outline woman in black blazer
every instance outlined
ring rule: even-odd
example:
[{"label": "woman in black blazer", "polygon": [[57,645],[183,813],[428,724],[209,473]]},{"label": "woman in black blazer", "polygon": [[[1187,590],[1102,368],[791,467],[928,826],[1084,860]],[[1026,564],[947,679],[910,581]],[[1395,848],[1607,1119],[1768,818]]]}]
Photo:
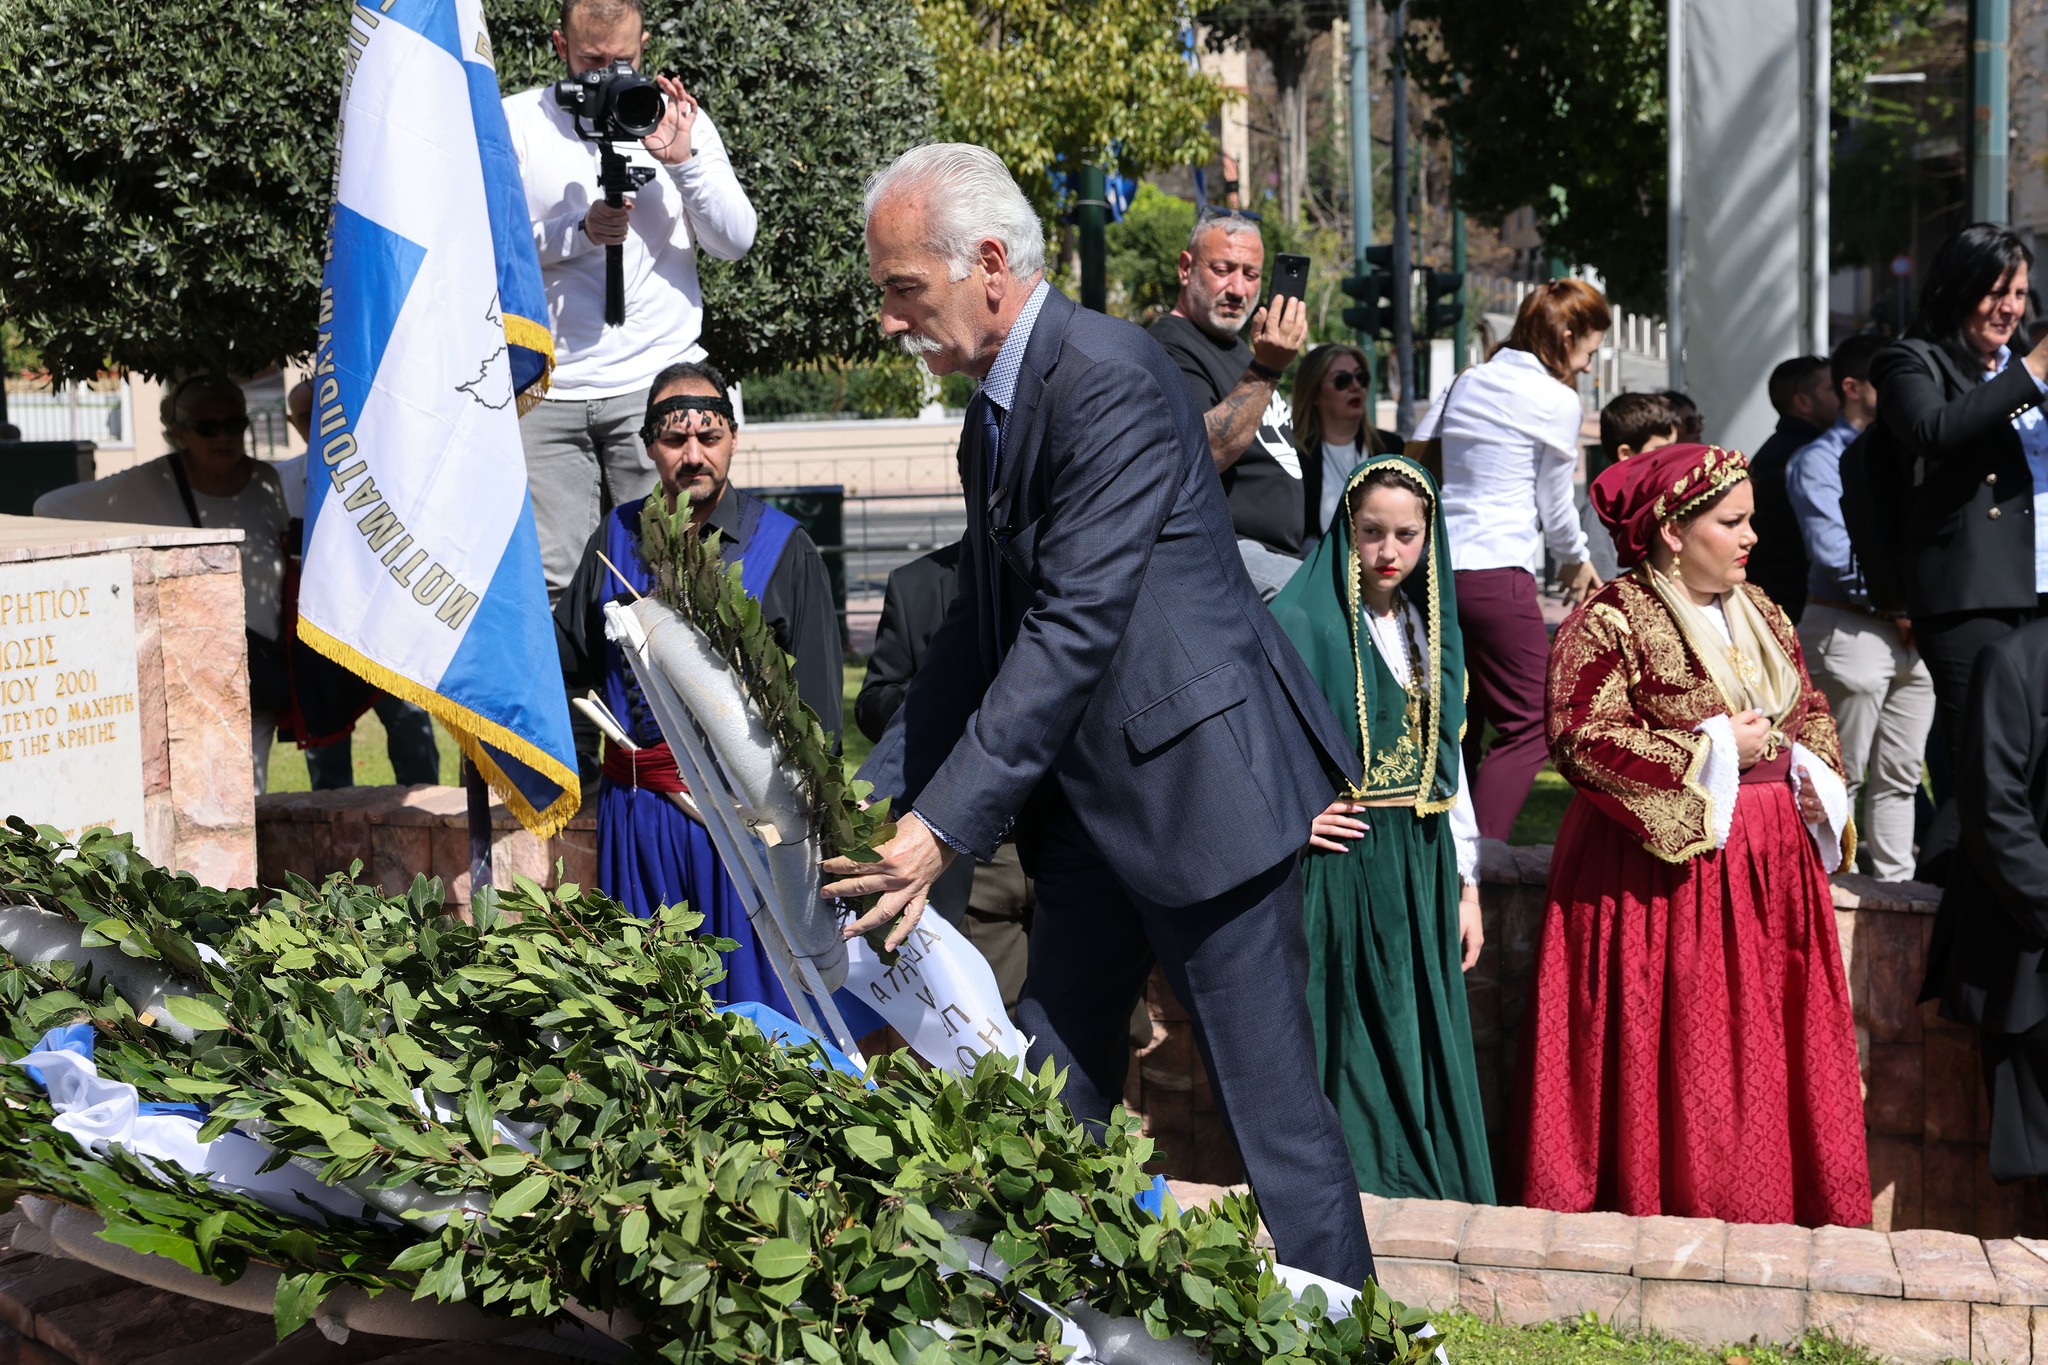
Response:
[{"label": "woman in black blazer", "polygon": [[1973,661],[1979,649],[2037,616],[2047,580],[2037,577],[2037,561],[2048,569],[2048,532],[2033,509],[2036,486],[2048,491],[2048,422],[2039,410],[2048,376],[2048,344],[2032,348],[2020,327],[2027,307],[2031,253],[2016,235],[1995,225],[1979,222],[1948,238],[1935,255],[1908,338],[1880,350],[1871,363],[1880,420],[1872,427],[1873,455],[1885,456],[1912,488],[1906,517],[1906,597],[1911,613],[1910,633],[1934,676],[1940,743],[1952,749],[1957,739]]}]

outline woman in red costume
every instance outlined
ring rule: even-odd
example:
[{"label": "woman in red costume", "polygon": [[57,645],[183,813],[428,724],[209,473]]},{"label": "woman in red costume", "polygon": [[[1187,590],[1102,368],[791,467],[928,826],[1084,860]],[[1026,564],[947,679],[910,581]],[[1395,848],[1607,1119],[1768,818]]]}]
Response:
[{"label": "woman in red costume", "polygon": [[1827,878],[1854,850],[1836,731],[1825,701],[1809,681],[1790,620],[1745,577],[1754,501],[1742,454],[1688,443],[1618,463],[1595,480],[1591,498],[1626,571],[1558,628],[1549,667],[1547,727],[1553,761],[1577,790],[1556,840],[1538,968],[1525,1021],[1513,1140],[1521,1202],[1530,1206],[1820,1225],[1869,1223],[1871,1206],[1855,1036]]}]

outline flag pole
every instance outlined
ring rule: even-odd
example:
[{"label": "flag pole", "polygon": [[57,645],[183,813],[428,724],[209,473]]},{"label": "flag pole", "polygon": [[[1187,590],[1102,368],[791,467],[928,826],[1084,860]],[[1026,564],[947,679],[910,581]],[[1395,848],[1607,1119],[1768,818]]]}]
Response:
[{"label": "flag pole", "polygon": [[491,863],[492,835],[488,785],[472,760],[465,756],[461,764],[462,783],[467,797],[467,823],[470,847],[470,880],[472,902],[481,887],[492,884],[492,867]]}]

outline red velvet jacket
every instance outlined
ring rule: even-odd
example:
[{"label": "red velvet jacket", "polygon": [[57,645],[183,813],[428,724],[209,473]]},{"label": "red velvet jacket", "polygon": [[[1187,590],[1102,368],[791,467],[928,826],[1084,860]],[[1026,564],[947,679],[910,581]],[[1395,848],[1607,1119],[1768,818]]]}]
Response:
[{"label": "red velvet jacket", "polygon": [[[1709,717],[1729,711],[1725,700],[1654,590],[1639,580],[1640,567],[1610,581],[1557,629],[1550,658],[1547,693],[1548,743],[1557,769],[1607,816],[1619,823],[1652,854],[1668,862],[1680,862],[1715,848],[1711,797],[1702,780],[1711,741],[1694,728]],[[1810,681],[1794,629],[1783,611],[1754,585],[1743,585],[1800,674],[1800,698],[1778,728],[1842,773],[1838,735],[1826,701]]]}]

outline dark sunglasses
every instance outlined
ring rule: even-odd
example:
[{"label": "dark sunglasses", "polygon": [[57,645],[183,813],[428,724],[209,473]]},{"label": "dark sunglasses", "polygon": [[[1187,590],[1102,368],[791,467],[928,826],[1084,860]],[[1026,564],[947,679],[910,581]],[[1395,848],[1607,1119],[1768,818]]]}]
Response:
[{"label": "dark sunglasses", "polygon": [[250,428],[250,419],[245,415],[222,419],[203,419],[184,422],[185,427],[201,437],[210,439],[223,435],[241,435]]},{"label": "dark sunglasses", "polygon": [[1256,212],[1237,208],[1210,205],[1204,207],[1199,215],[1202,222],[1217,219],[1234,218],[1256,223],[1263,222],[1262,215]]},{"label": "dark sunglasses", "polygon": [[1354,387],[1364,387],[1366,380],[1362,373],[1355,371],[1346,371],[1329,374],[1327,381],[1331,388],[1339,392],[1346,391]]}]

